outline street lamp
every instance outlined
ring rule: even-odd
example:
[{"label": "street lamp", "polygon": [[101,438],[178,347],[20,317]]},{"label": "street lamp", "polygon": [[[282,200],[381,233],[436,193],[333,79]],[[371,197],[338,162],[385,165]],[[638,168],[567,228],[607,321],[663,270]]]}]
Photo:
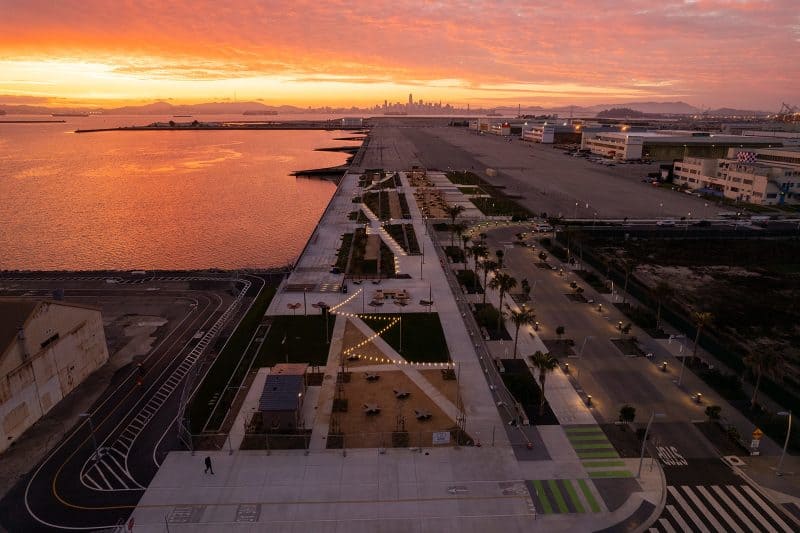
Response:
[{"label": "street lamp", "polygon": [[786,411],[776,413],[780,416],[788,416],[788,423],[787,432],[783,449],[776,471],[776,475],[780,477],[784,474],[781,470],[786,453],[790,437],[791,428],[792,424],[792,415],[791,411],[785,412]]},{"label": "street lamp", "polygon": [[89,422],[94,451],[93,456],[93,460],[96,462],[100,457],[100,449],[97,442],[95,431],[95,427],[93,423],[92,414],[90,413],[83,413],[79,414],[79,418],[87,418]]},{"label": "street lamp", "polygon": [[594,336],[586,336],[583,341],[582,346],[579,352],[578,357],[581,358],[586,345],[588,340],[590,339],[594,339]]},{"label": "street lamp", "polygon": [[640,457],[640,461],[636,478],[639,479],[641,474],[645,449],[650,428],[653,421],[655,417],[663,417],[666,415],[662,413],[656,413],[653,411],[649,419],[645,432],[642,444],[641,452]]}]

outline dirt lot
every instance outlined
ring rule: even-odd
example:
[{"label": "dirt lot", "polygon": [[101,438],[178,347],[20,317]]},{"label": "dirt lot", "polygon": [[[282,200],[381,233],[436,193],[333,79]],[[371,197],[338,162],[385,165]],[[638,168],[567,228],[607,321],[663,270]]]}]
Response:
[{"label": "dirt lot", "polygon": [[[395,370],[378,372],[380,379],[373,382],[367,381],[363,372],[353,371],[350,382],[344,385],[344,396],[348,401],[348,412],[336,414],[341,430],[345,435],[347,448],[392,447],[392,433],[403,427],[400,423],[400,416],[404,419],[404,430],[409,432],[410,446],[430,446],[432,442],[432,431],[445,431],[455,426],[456,422],[452,420],[401,371]],[[418,421],[415,417],[414,409],[429,411],[432,416],[428,421]],[[370,415],[364,413],[364,404],[377,404],[381,413]],[[395,399],[394,389],[410,392],[410,396],[404,400]]]}]

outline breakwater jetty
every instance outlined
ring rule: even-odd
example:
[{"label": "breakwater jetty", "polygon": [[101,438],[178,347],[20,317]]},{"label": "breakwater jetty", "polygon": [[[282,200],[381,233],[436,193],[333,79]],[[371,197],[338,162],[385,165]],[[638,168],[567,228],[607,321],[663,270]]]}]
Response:
[{"label": "breakwater jetty", "polygon": [[147,125],[106,128],[81,129],[75,130],[75,133],[88,133],[118,131],[207,131],[230,130],[326,130],[330,131],[345,130],[357,133],[365,133],[369,126],[362,123],[357,124],[343,119],[332,119],[330,120],[289,121],[204,121],[178,122],[174,121],[164,122],[155,122]]}]

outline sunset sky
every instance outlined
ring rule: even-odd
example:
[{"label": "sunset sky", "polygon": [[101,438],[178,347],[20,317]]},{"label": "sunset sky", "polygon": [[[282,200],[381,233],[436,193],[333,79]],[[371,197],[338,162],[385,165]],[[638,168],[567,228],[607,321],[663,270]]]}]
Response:
[{"label": "sunset sky", "polygon": [[267,104],[371,106],[384,101],[405,101],[410,91],[418,98],[472,106],[588,104],[639,101],[684,101],[697,106],[778,110],[782,101],[800,105],[800,0],[621,0],[499,1],[305,0],[277,1],[213,0],[169,1],[161,0],[0,0],[0,103],[14,104],[111,106],[165,100],[175,103],[253,99]]}]

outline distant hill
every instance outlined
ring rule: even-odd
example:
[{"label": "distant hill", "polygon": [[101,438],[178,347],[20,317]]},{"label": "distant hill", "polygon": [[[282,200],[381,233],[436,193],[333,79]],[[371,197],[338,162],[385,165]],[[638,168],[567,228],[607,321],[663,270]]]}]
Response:
[{"label": "distant hill", "polygon": [[730,108],[719,108],[708,111],[707,115],[714,116],[764,116],[774,114],[774,112],[747,110],[738,109]]},{"label": "distant hill", "polygon": [[170,115],[181,114],[188,115],[241,114],[245,111],[261,110],[268,111],[276,111],[280,113],[303,113],[307,110],[293,106],[267,106],[258,102],[220,102],[174,105],[167,102],[160,101],[153,103],[135,106],[126,106],[108,109],[98,108],[77,108],[51,107],[24,105],[0,105],[0,110],[4,111],[9,114],[28,114],[49,115],[53,113],[64,113],[85,112],[109,115]]},{"label": "distant hill", "polygon": [[596,116],[599,118],[644,118],[653,115],[629,108],[611,108],[613,109],[608,109],[598,112]]}]

